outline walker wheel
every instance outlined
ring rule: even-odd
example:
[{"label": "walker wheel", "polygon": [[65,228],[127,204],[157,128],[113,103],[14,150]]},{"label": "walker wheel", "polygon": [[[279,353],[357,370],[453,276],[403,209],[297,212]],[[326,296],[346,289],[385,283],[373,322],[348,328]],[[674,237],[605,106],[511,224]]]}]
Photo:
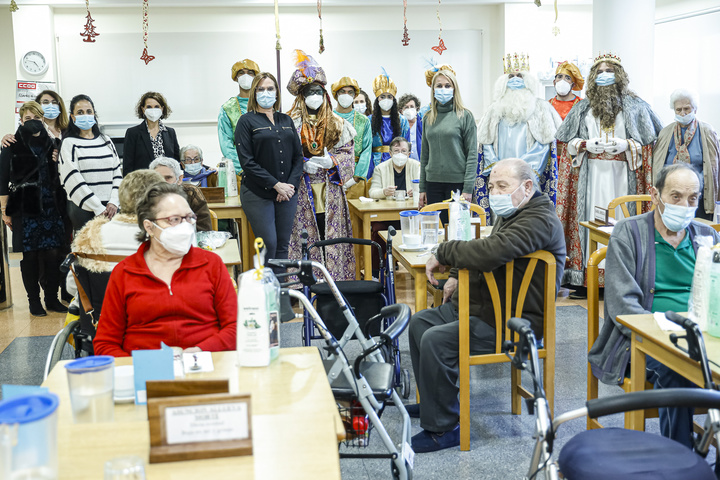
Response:
[{"label": "walker wheel", "polygon": [[410,379],[410,374],[408,369],[401,369],[401,386],[400,391],[401,389],[400,395],[401,393],[402,398],[407,399],[410,397],[411,390]]}]

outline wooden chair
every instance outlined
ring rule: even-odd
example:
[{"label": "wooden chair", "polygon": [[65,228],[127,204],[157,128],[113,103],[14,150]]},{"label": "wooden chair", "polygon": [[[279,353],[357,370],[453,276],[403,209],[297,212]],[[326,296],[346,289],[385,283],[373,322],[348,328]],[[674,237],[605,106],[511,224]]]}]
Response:
[{"label": "wooden chair", "polygon": [[[513,293],[514,260],[505,264],[505,298],[501,299],[493,272],[483,273],[491,294],[495,319],[496,333],[495,352],[489,354],[471,355],[469,340],[469,272],[466,268],[459,270],[459,377],[460,419],[460,449],[467,452],[470,448],[470,365],[502,363],[511,361],[502,351],[503,340],[511,339],[511,333],[505,324],[511,317],[522,317],[527,290],[538,263],[545,267],[544,278],[545,285],[544,304],[543,348],[539,349],[539,358],[544,359],[543,382],[551,415],[554,410],[555,336],[556,300],[556,259],[551,253],[541,250],[522,257],[529,260],[518,291]],[[521,385],[521,371],[511,367],[511,409],[513,414],[521,414],[521,397],[531,398],[533,394]],[[515,303],[513,310],[513,298]]]},{"label": "wooden chair", "polygon": [[[427,292],[433,297],[433,306],[437,307],[442,304],[443,296],[443,291],[444,281],[442,281],[438,287],[433,286],[430,282],[427,282]],[[448,210],[449,208],[450,202],[441,202],[427,205],[420,210],[420,212],[435,211]],[[481,220],[480,226],[486,226],[486,215],[484,210],[477,204],[470,204],[471,213],[476,213]]]},{"label": "wooden chair", "polygon": [[214,210],[209,209],[210,217],[211,215],[211,220],[212,230],[214,231],[218,231],[218,217]]},{"label": "wooden chair", "polygon": [[[628,203],[635,203],[635,215],[642,213],[643,202],[651,202],[651,196],[643,194],[644,195],[627,195],[618,197],[612,200],[608,205],[608,217],[615,219],[615,215],[616,207],[620,206],[623,214],[625,218],[632,216],[628,207]],[[655,206],[651,204],[651,211]]]}]

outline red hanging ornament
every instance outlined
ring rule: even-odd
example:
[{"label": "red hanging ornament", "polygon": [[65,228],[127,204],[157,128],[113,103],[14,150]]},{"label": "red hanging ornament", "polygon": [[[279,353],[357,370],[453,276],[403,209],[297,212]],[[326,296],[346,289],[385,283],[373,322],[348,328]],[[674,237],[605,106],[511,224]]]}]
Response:
[{"label": "red hanging ornament", "polygon": [[86,0],[86,8],[87,14],[86,19],[86,23],[84,27],[84,31],[79,34],[84,37],[83,42],[95,43],[94,37],[101,35],[95,31],[94,20],[91,16],[89,9],[89,0]]},{"label": "red hanging ornament", "polygon": [[442,25],[439,11],[441,4],[441,0],[438,0],[438,6],[436,12],[439,24],[439,42],[437,46],[431,47],[432,50],[436,52],[440,55],[442,55],[443,51],[447,50],[447,49],[442,38]]},{"label": "red hanging ornament", "polygon": [[443,51],[447,50],[447,49],[442,38],[439,39],[439,44],[436,46],[430,48],[435,51],[440,55],[442,55]]},{"label": "red hanging ornament", "polygon": [[148,18],[149,4],[149,0],[143,0],[143,39],[144,47],[143,52],[140,59],[144,61],[146,65],[151,61],[155,59],[155,56],[149,55],[147,50],[148,28]]},{"label": "red hanging ornament", "polygon": [[408,34],[407,23],[407,19],[406,15],[407,9],[407,0],[403,0],[403,4],[404,8],[403,12],[404,24],[404,31],[402,40],[402,44],[405,46],[409,45],[410,38]]}]

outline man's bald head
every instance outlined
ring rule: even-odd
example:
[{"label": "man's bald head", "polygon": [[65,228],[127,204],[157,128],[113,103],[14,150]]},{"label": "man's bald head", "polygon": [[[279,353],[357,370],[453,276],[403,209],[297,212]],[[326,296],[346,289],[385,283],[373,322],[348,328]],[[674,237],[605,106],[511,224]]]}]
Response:
[{"label": "man's bald head", "polygon": [[519,158],[507,158],[496,163],[491,173],[498,172],[503,173],[503,175],[508,175],[512,178],[516,179],[518,183],[522,183],[528,180],[535,182],[535,175],[530,164]]},{"label": "man's bald head", "polygon": [[524,160],[517,158],[510,158],[499,161],[494,165],[489,177],[488,186],[488,193],[491,195],[503,195],[510,194],[515,207],[522,208],[526,203],[526,199],[531,198],[535,190],[535,175],[531,167]]}]

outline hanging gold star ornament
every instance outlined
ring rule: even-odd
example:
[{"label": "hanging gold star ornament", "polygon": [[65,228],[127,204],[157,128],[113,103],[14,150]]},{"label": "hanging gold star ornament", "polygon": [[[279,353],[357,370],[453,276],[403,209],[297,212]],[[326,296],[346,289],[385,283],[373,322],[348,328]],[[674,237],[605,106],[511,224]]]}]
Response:
[{"label": "hanging gold star ornament", "polygon": [[86,8],[87,14],[86,19],[86,23],[84,27],[84,31],[79,34],[84,37],[82,42],[94,43],[95,41],[94,37],[99,36],[99,33],[95,32],[94,20],[91,16],[89,9],[89,0],[86,0]]},{"label": "hanging gold star ornament", "polygon": [[554,5],[556,17],[555,18],[555,24],[552,29],[553,30],[551,30],[554,36],[555,36],[559,35],[560,31],[559,27],[556,24],[557,24],[558,14],[558,4],[557,0],[555,0]]},{"label": "hanging gold star ornament", "polygon": [[317,0],[317,5],[318,15],[320,22],[320,27],[319,34],[320,32],[319,41],[319,53],[322,54],[325,50],[323,35],[322,30],[322,16],[321,12],[322,6],[322,0]]},{"label": "hanging gold star ornament", "polygon": [[410,38],[408,34],[407,23],[407,15],[406,17],[407,9],[407,0],[403,0],[403,4],[404,8],[403,12],[404,24],[404,31],[402,40],[402,44],[405,46],[409,45]]},{"label": "hanging gold star ornament", "polygon": [[447,49],[442,38],[442,25],[440,16],[440,12],[441,0],[438,0],[438,6],[436,12],[439,24],[439,42],[437,46],[432,47],[430,48],[442,56],[443,51],[447,50]]},{"label": "hanging gold star ornament", "polygon": [[142,21],[143,25],[143,35],[144,49],[140,59],[144,61],[146,65],[151,61],[155,59],[155,56],[149,55],[147,50],[148,28],[148,20],[149,4],[149,0],[143,0],[143,17]]},{"label": "hanging gold star ornament", "polygon": [[10,8],[10,12],[14,12],[18,10],[19,8],[15,0],[11,0],[9,8]]}]

